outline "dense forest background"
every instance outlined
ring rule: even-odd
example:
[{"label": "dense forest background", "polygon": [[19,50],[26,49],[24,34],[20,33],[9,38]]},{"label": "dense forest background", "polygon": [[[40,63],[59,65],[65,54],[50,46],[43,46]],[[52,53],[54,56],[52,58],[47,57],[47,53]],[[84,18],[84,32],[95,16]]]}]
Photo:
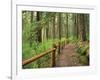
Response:
[{"label": "dense forest background", "polygon": [[[22,11],[22,60],[25,60],[41,53],[49,49],[50,48],[52,48],[53,43],[61,42],[65,39],[67,44],[73,43],[72,44],[78,45],[77,49],[76,50],[77,54],[80,55],[81,61],[83,61],[82,64],[85,65],[89,64],[89,14],[75,13],[69,13],[51,12],[39,12],[33,11]],[[44,57],[23,67],[24,68],[35,68],[50,67],[50,54],[49,54]]]}]

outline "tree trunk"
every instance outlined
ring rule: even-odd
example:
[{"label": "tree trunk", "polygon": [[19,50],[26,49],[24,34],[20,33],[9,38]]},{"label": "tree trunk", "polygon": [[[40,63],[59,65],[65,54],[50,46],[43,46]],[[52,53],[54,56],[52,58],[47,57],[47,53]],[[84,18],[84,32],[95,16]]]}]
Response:
[{"label": "tree trunk", "polygon": [[[41,29],[38,29],[37,34],[37,41],[40,42],[42,41],[41,36]],[[40,25],[39,20],[40,22],[40,12],[37,12],[37,16],[36,19],[37,23],[37,27],[41,26]]]},{"label": "tree trunk", "polygon": [[[61,40],[61,13],[59,13],[58,16],[58,22],[59,34],[59,40]],[[58,53],[60,53],[60,42],[59,44],[59,48]]]},{"label": "tree trunk", "polygon": [[53,31],[53,39],[55,39],[55,14],[54,12],[53,18],[52,22],[53,20],[53,29],[52,27]]},{"label": "tree trunk", "polygon": [[59,13],[58,17],[58,21],[59,33],[59,40],[61,40],[61,13]]},{"label": "tree trunk", "polygon": [[76,31],[77,40],[79,37],[79,30],[78,26],[79,28],[78,23],[78,14],[76,14],[76,29],[77,33]]},{"label": "tree trunk", "polygon": [[79,14],[79,18],[78,23],[79,21],[79,27],[80,29],[79,28],[80,37],[81,41],[86,41],[86,36],[85,25],[84,14]]},{"label": "tree trunk", "polygon": [[74,14],[74,21],[75,19],[74,26],[74,35],[78,40],[78,23],[77,18],[77,14]]},{"label": "tree trunk", "polygon": [[[32,30],[30,30],[30,47],[32,47]],[[31,29],[33,25],[33,10],[31,13],[31,19],[30,17],[31,21],[30,19],[31,23]]]},{"label": "tree trunk", "polygon": [[66,37],[68,40],[68,14],[66,12]]}]

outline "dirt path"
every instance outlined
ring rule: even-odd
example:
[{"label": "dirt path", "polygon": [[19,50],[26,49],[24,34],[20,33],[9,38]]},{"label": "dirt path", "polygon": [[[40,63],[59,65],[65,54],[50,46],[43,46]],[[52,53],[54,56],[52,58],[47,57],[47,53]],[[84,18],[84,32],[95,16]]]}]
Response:
[{"label": "dirt path", "polygon": [[61,67],[74,66],[80,66],[82,64],[79,63],[79,59],[74,55],[76,55],[76,51],[75,48],[76,50],[76,45],[74,44],[67,44],[58,56],[57,62],[56,63],[56,67]]}]

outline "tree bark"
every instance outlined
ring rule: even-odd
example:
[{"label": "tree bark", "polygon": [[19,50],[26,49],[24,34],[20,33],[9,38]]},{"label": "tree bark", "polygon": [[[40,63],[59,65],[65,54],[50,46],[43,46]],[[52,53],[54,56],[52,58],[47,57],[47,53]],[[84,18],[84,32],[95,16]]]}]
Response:
[{"label": "tree bark", "polygon": [[[32,47],[32,30],[30,30],[30,47]],[[31,19],[30,17],[31,21],[30,19],[31,23],[31,29],[33,25],[33,10],[31,13]]]},{"label": "tree bark", "polygon": [[66,12],[66,37],[68,40],[68,14]]},{"label": "tree bark", "polygon": [[52,22],[53,20],[53,39],[55,39],[55,14],[54,12],[53,18]]},{"label": "tree bark", "polygon": [[84,15],[86,14],[79,14],[79,20],[78,20],[80,28],[79,31],[80,33],[80,37],[81,41],[86,41],[86,35],[85,26],[85,22]]},{"label": "tree bark", "polygon": [[[37,41],[40,42],[42,41],[41,36],[41,29],[38,29],[37,34],[36,32],[37,36]],[[36,19],[37,23],[37,27],[41,26],[40,25],[39,20],[40,22],[40,12],[37,12],[37,16]]]}]

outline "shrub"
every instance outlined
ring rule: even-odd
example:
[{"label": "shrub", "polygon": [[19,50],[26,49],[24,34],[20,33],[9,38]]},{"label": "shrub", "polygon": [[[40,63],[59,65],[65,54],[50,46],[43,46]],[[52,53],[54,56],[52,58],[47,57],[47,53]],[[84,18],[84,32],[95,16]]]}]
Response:
[{"label": "shrub", "polygon": [[89,63],[88,57],[86,56],[80,56],[80,62],[84,65],[88,65]]},{"label": "shrub", "polygon": [[89,50],[89,45],[84,45],[86,46],[80,45],[79,46],[77,50],[77,54],[78,53],[81,55],[86,55],[88,48]]},{"label": "shrub", "polygon": [[89,44],[84,44],[81,42],[79,42],[78,45],[77,52],[79,55],[79,59],[81,64],[85,65],[89,65]]}]

